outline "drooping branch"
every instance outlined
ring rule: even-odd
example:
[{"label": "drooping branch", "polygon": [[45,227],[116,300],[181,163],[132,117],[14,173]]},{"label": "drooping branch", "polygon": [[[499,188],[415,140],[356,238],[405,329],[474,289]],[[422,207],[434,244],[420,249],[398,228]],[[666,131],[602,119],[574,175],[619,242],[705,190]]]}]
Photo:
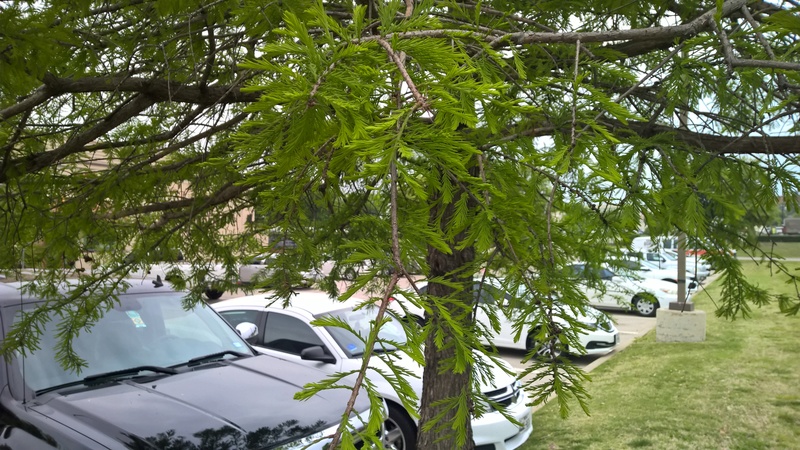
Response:
[{"label": "drooping branch", "polygon": [[377,41],[384,49],[387,53],[390,59],[394,62],[401,74],[409,89],[412,93],[417,103],[416,107],[425,111],[431,112],[430,106],[424,96],[420,93],[405,67],[403,57],[395,52],[387,41],[382,39],[377,39]]}]

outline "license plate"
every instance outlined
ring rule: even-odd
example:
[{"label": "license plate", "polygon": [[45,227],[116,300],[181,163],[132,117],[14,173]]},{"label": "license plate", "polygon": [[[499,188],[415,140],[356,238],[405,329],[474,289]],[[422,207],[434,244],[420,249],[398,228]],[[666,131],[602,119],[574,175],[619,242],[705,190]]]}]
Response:
[{"label": "license plate", "polygon": [[619,344],[620,340],[620,338],[619,334],[616,334],[615,337],[615,344]]}]

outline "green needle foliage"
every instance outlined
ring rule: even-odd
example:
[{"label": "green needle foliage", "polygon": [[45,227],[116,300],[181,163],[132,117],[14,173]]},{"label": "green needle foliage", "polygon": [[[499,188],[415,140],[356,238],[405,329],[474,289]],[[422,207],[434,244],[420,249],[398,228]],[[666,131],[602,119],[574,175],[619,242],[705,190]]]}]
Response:
[{"label": "green needle foliage", "polygon": [[[732,247],[747,255],[773,258],[759,249],[754,226],[768,223],[780,201],[797,210],[800,65],[797,61],[797,5],[736,0],[621,2],[614,0],[543,2],[497,0],[349,1],[294,0],[289,2],[179,0],[96,2],[87,0],[0,1],[0,232],[3,240],[0,267],[12,276],[33,278],[26,288],[52,299],[48,307],[69,317],[58,352],[65,367],[82,367],[70,349],[71,339],[115,303],[108,284],[182,257],[190,270],[173,270],[171,281],[187,291],[187,307],[202,301],[204,291],[235,289],[239,264],[272,252],[271,273],[253,286],[287,302],[307,271],[330,266],[317,287],[342,298],[369,293],[378,303],[403,293],[400,309],[413,305],[426,311],[419,320],[405,324],[410,344],[405,350],[425,365],[424,391],[419,403],[390,357],[384,377],[394,384],[410,409],[419,404],[420,449],[471,447],[470,418],[488,410],[477,386],[488,376],[485,362],[497,353],[480,338],[495,332],[509,305],[479,306],[471,290],[473,277],[483,271],[502,275],[507,292],[530,291],[537,300],[513,316],[518,337],[576,349],[581,325],[563,311],[585,309],[586,297],[566,264],[578,260],[597,265],[623,253],[643,228],[653,237],[681,232],[723,273],[718,316],[747,317],[754,307],[776,301],[785,313],[798,313],[800,298],[775,295],[747,282]],[[591,407],[586,375],[566,360],[536,357],[532,350],[525,373],[536,374],[528,389],[534,404],[555,396],[564,416],[575,398],[585,412]],[[2,344],[5,352],[34,347],[46,311],[25,317]],[[69,299],[57,298],[54,286],[74,274],[73,261],[94,260]],[[308,387],[305,395],[346,384],[342,374]],[[371,382],[362,382],[373,401],[373,426],[382,412]],[[797,286],[797,275],[775,259],[773,267]],[[476,308],[484,308],[490,323],[474,323]],[[415,289],[418,274],[430,283],[425,295]]]}]

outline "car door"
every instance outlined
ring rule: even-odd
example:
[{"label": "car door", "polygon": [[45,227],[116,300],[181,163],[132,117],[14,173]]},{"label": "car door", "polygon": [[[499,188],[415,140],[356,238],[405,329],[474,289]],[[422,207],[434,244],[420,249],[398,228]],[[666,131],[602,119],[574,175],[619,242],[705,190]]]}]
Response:
[{"label": "car door", "polygon": [[[607,269],[602,269],[601,278],[606,288],[602,304],[605,307],[626,309],[630,308],[631,300],[636,293],[638,282],[631,278],[617,275]],[[643,281],[648,278],[642,278]]]},{"label": "car door", "polygon": [[476,315],[475,317],[476,321],[489,329],[491,323],[487,311],[492,310],[496,313],[500,323],[500,330],[492,336],[490,341],[482,337],[483,344],[493,344],[500,347],[515,347],[511,330],[511,322],[507,316],[498,310],[498,304],[504,297],[504,292],[492,285],[484,282],[475,281],[473,285],[473,290],[477,304]]},{"label": "car door", "polygon": [[[497,317],[499,322],[499,330],[493,337],[492,342],[499,347],[525,349],[525,333],[527,332],[524,328],[519,340],[516,339],[516,332],[514,328],[514,323],[519,320],[524,312],[525,305],[516,303],[526,301],[525,297],[514,297],[503,289],[495,285],[484,283],[481,293],[481,297],[478,299],[479,305],[484,305],[496,308],[499,304],[503,307],[502,311],[498,311]],[[484,317],[484,322],[488,327],[489,322],[488,317]],[[475,286],[476,292],[481,283],[476,281]],[[478,312],[481,313],[480,307]]]}]

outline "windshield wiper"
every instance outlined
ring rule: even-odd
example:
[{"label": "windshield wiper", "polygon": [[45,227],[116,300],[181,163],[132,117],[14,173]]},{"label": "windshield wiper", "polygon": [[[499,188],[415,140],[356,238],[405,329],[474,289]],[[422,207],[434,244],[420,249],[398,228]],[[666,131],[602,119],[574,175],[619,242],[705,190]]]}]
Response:
[{"label": "windshield wiper", "polygon": [[178,373],[178,371],[172,368],[148,365],[140,366],[92,375],[86,377],[81,381],[88,383],[108,378],[116,378],[134,375],[144,371],[173,375]]},{"label": "windshield wiper", "polygon": [[91,375],[79,380],[35,391],[36,395],[40,395],[57,390],[78,386],[94,384],[101,381],[112,381],[116,379],[139,374],[141,372],[148,371],[156,373],[171,375],[178,374],[177,370],[171,368],[165,367],[146,365]]},{"label": "windshield wiper", "polygon": [[[398,349],[395,347],[381,347],[375,346],[377,347],[374,347],[372,352],[373,354],[378,353],[388,353],[396,351]],[[362,351],[353,352],[351,353],[352,357],[360,357],[364,355],[365,351],[361,350]]]},{"label": "windshield wiper", "polygon": [[230,355],[240,357],[253,356],[250,354],[236,351],[232,350],[224,350],[222,351],[190,359],[186,364],[189,366],[197,365],[206,362],[222,359],[223,356]]}]

